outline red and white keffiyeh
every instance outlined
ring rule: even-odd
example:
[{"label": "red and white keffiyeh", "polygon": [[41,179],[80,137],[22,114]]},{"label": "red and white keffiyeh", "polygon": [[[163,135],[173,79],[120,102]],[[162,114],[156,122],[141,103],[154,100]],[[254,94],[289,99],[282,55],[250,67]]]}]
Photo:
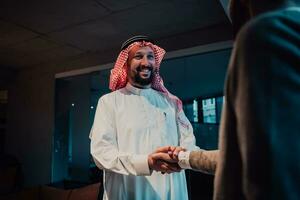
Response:
[{"label": "red and white keffiyeh", "polygon": [[[154,53],[155,63],[155,70],[153,70],[153,78],[151,87],[156,90],[162,92],[163,94],[177,105],[177,110],[178,114],[182,109],[182,101],[177,97],[171,94],[165,87],[162,79],[159,73],[160,64],[164,56],[165,52],[165,50],[156,45],[155,45],[150,42],[142,41],[138,41],[131,44],[125,49],[121,51],[118,57],[113,69],[111,70],[109,88],[113,91],[120,89],[126,86],[127,82],[127,60],[129,56],[129,52],[133,47],[138,45],[138,46],[142,47],[144,46],[148,46],[152,49]],[[182,125],[187,128],[188,126],[187,124],[182,121],[183,120],[178,119],[181,125]]]},{"label": "red and white keffiyeh", "polygon": [[142,47],[144,46],[148,46],[153,50],[154,54],[155,62],[155,66],[154,75],[152,83],[152,88],[162,92],[166,92],[167,91],[163,85],[162,79],[161,78],[158,73],[160,65],[161,62],[165,53],[165,50],[155,45],[150,42],[140,41],[142,42],[135,42],[130,45],[125,49],[121,51],[118,57],[114,67],[111,71],[109,88],[113,91],[125,87],[127,82],[127,60],[129,56],[129,52],[134,46],[138,46]]}]

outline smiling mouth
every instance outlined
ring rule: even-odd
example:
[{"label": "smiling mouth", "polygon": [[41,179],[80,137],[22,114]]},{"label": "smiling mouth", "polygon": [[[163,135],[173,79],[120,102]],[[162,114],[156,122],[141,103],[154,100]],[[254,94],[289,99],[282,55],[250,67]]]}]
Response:
[{"label": "smiling mouth", "polygon": [[151,72],[151,70],[147,68],[140,70],[140,72],[147,73]]},{"label": "smiling mouth", "polygon": [[152,71],[153,68],[151,67],[138,67],[137,70],[139,72],[145,72]]},{"label": "smiling mouth", "polygon": [[151,77],[152,69],[151,67],[147,67],[143,68],[139,67],[137,70],[140,76],[144,78],[148,78],[150,75]]},{"label": "smiling mouth", "polygon": [[150,77],[151,75],[151,71],[147,69],[140,71],[139,74],[141,77],[146,78]]}]

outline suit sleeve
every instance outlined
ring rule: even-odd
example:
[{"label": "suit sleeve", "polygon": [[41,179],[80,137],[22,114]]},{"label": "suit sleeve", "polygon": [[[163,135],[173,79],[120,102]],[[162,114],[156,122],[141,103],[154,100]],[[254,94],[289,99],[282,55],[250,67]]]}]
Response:
[{"label": "suit sleeve", "polygon": [[198,171],[208,174],[214,174],[215,172],[218,160],[218,156],[219,152],[218,150],[201,150],[197,151],[194,151],[190,152],[189,159],[189,163],[192,169]]}]

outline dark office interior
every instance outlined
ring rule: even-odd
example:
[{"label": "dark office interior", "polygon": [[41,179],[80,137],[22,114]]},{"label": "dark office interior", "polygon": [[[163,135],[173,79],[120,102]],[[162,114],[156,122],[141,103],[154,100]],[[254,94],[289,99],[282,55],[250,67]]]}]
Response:
[{"label": "dark office interior", "polygon": [[[13,0],[1,0],[0,5],[0,151],[1,158],[0,187],[0,199],[102,199],[101,194],[102,171],[97,168],[90,154],[90,144],[89,135],[99,97],[109,92],[108,85],[110,71],[117,56],[122,42],[133,35],[147,35],[168,52],[161,65],[161,74],[168,89],[182,99],[185,113],[193,126],[198,147],[205,149],[218,149],[218,131],[222,107],[224,82],[232,46],[232,26],[227,14],[227,0],[151,0],[84,0],[21,1]],[[214,176],[186,169],[189,199],[194,200],[198,199],[207,200],[212,198]]]}]

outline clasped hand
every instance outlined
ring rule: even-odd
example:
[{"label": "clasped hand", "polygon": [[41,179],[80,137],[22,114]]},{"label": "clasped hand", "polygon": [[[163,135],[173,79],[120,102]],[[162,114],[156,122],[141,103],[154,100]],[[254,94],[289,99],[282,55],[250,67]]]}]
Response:
[{"label": "clasped hand", "polygon": [[185,151],[185,149],[181,147],[167,146],[163,147],[161,147],[157,149],[153,153],[148,156],[148,162],[150,169],[164,173],[162,174],[167,173],[180,172],[181,170],[180,166],[178,164],[178,155],[180,151]]}]

